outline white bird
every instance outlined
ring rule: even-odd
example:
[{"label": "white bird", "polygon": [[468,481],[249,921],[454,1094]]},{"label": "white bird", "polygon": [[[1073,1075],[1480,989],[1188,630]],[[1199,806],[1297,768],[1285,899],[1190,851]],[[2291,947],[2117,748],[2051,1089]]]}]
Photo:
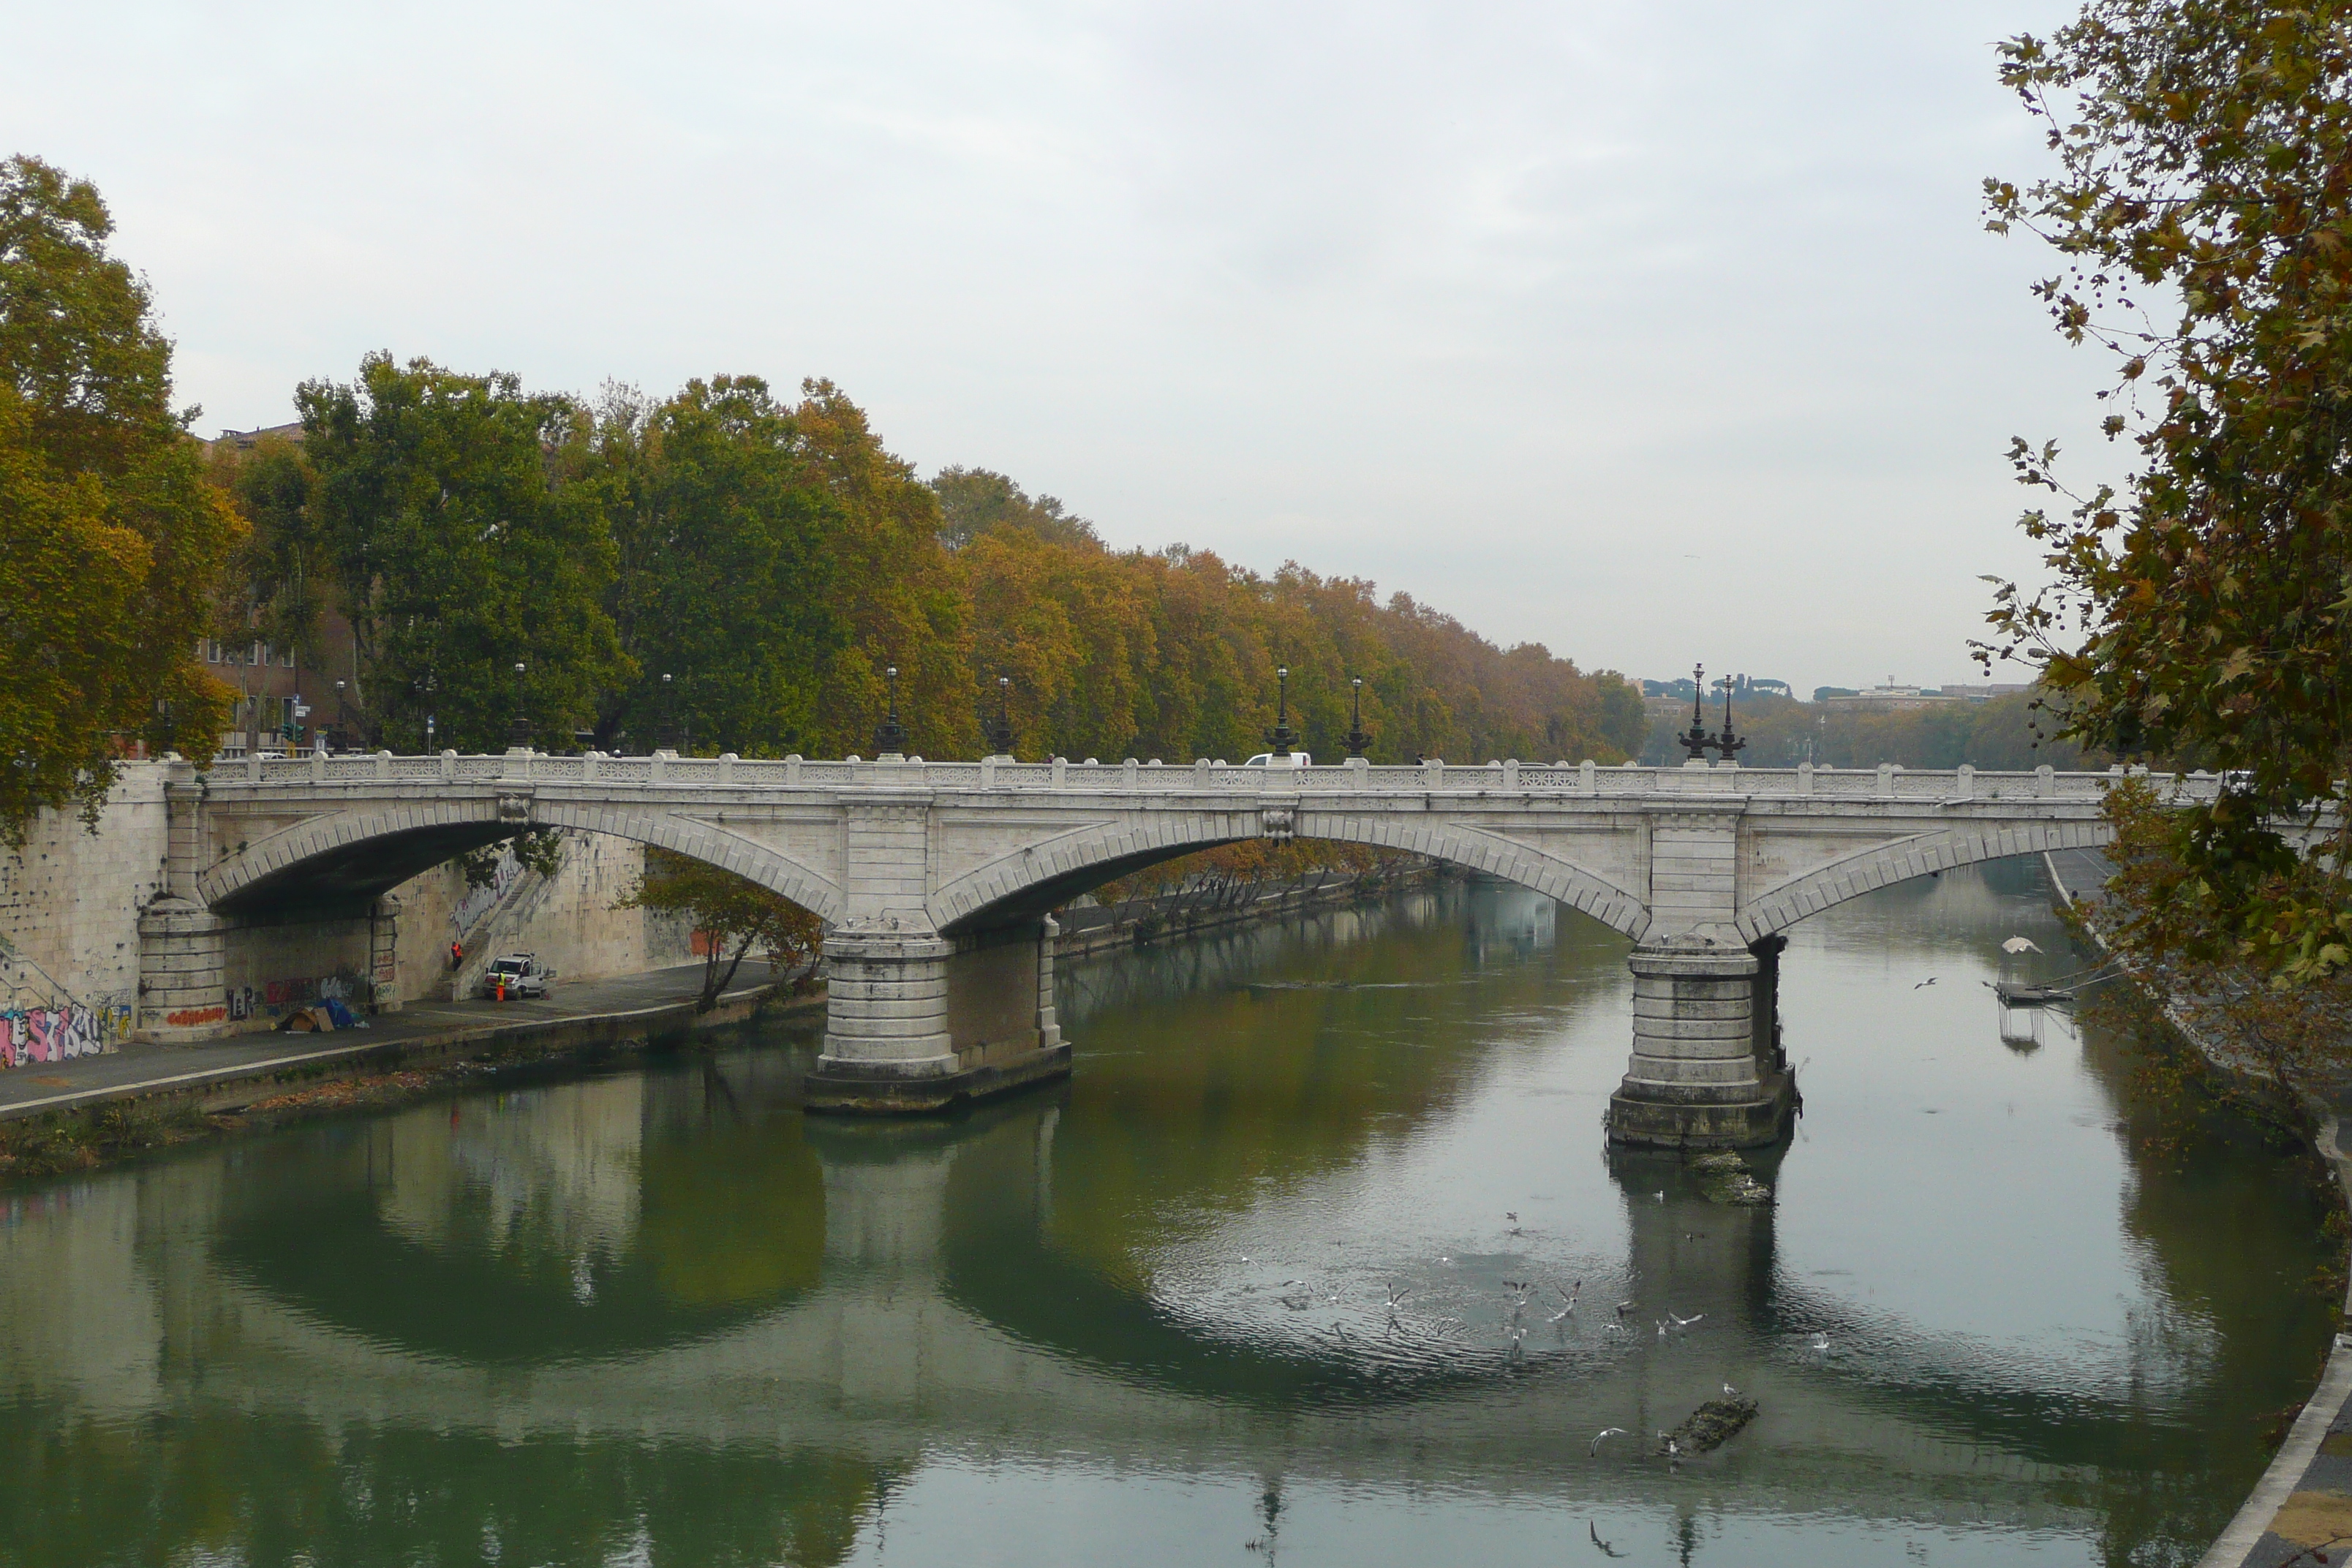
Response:
[{"label": "white bird", "polygon": [[1684,1318],[1675,1314],[1669,1310],[1666,1315],[1676,1330],[1685,1329],[1703,1320],[1705,1313],[1696,1314],[1688,1318]]},{"label": "white bird", "polygon": [[1654,1201],[1662,1204],[1665,1201],[1666,1194],[1664,1189],[1659,1189],[1654,1195]]},{"label": "white bird", "polygon": [[1622,1335],[1628,1331],[1622,1322],[1613,1321],[1603,1324],[1603,1334]]},{"label": "white bird", "polygon": [[1392,1284],[1388,1294],[1386,1305],[1393,1311],[1410,1294],[1410,1290],[1398,1288]]},{"label": "white bird", "polygon": [[1655,1327],[1657,1337],[1664,1337],[1667,1333],[1667,1328],[1664,1320],[1656,1321]]},{"label": "white bird", "polygon": [[1618,1301],[1615,1305],[1615,1313],[1622,1319],[1628,1315],[1634,1306],[1634,1302],[1629,1300]]},{"label": "white bird", "polygon": [[1738,1391],[1727,1381],[1722,1384],[1722,1394],[1727,1398],[1739,1398]]},{"label": "white bird", "polygon": [[1811,1338],[1811,1348],[1817,1352],[1827,1354],[1831,1350],[1831,1342],[1826,1333],[1817,1332]]},{"label": "white bird", "polygon": [[1597,1457],[1598,1447],[1601,1442],[1612,1436],[1631,1435],[1625,1430],[1612,1426],[1603,1429],[1594,1436],[1590,1447],[1591,1455]]},{"label": "white bird", "polygon": [[1914,989],[1923,988],[1937,983],[1936,977],[1930,977],[1916,984]]}]

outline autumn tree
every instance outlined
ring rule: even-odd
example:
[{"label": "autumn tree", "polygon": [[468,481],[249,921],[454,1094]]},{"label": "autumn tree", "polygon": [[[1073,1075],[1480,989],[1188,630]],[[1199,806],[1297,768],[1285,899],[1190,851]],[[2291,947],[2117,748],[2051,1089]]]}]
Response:
[{"label": "autumn tree", "polygon": [[709,1011],[731,983],[745,957],[756,949],[764,954],[774,974],[781,975],[814,960],[822,947],[823,923],[812,913],[740,876],[706,862],[649,847],[642,881],[617,907],[678,915],[688,921],[705,958],[698,1011]]},{"label": "autumn tree", "polygon": [[519,700],[541,744],[593,723],[602,697],[632,671],[604,597],[615,572],[615,551],[599,488],[578,478],[587,460],[588,419],[568,397],[524,392],[512,374],[464,375],[418,359],[401,366],[381,353],[364,358],[356,383],[305,382],[298,391],[307,458],[316,475],[308,510],[356,645],[352,700],[370,740],[421,750],[429,714],[443,742],[475,751],[503,749]]},{"label": "autumn tree", "polygon": [[33,157],[15,156],[0,165],[0,598],[8,605],[0,653],[0,839],[17,844],[37,810],[77,804],[91,822],[115,780],[122,735],[160,732],[160,717],[184,751],[208,761],[232,696],[196,662],[195,646],[211,620],[211,595],[238,529],[227,500],[204,479],[199,453],[185,429],[197,412],[171,407],[171,344],[155,327],[149,290],[108,247],[113,221],[95,187]]},{"label": "autumn tree", "polygon": [[941,469],[929,483],[940,507],[940,538],[947,548],[957,551],[984,534],[1000,531],[1021,531],[1050,543],[1100,548],[1100,540],[1092,522],[1067,510],[1056,497],[1046,495],[1033,498],[1009,477],[991,470],[956,466]]},{"label": "autumn tree", "polygon": [[2037,233],[2057,252],[2058,270],[2036,289],[2067,342],[2104,349],[2116,366],[2103,426],[2137,452],[2137,470],[2122,489],[2069,489],[2053,445],[2015,444],[2019,478],[2060,498],[2023,518],[2054,580],[2044,594],[2000,585],[1986,655],[2031,658],[2066,705],[2071,734],[2094,747],[2227,770],[2228,789],[2162,819],[2179,869],[2167,917],[2193,955],[2246,961],[2294,979],[2314,980],[2352,966],[2344,829],[2315,855],[2290,849],[2279,824],[2336,805],[2352,763],[2352,699],[2343,677],[2352,600],[2352,5],[2334,0],[2095,0],[2049,38],[2023,35],[2001,45],[2001,78],[2045,128],[2056,171],[2029,184],[1988,181],[1990,227]]},{"label": "autumn tree", "polygon": [[886,449],[864,414],[835,384],[811,379],[792,414],[799,449],[831,502],[824,546],[835,561],[831,605],[842,622],[838,645],[820,671],[819,731],[830,754],[866,753],[887,701],[886,668],[900,668],[900,711],[918,753],[937,757],[978,755],[978,705],[971,667],[967,603],[959,592],[940,539],[939,501],[907,462]]}]

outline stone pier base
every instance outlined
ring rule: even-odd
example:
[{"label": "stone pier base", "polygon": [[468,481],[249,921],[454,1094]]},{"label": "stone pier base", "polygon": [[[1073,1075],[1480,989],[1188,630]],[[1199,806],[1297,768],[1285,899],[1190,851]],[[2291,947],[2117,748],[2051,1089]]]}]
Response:
[{"label": "stone pier base", "polygon": [[1060,1035],[1054,1006],[1053,943],[1058,927],[1047,918],[1019,926],[955,938],[836,932],[827,942],[828,1020],[824,1050],[806,1087],[806,1109],[813,1111],[875,1115],[929,1114],[1069,1073],[1070,1049]]},{"label": "stone pier base", "polygon": [[1785,1137],[1797,1100],[1794,1080],[1780,1048],[1777,1017],[1777,963],[1780,945],[1777,937],[1751,951],[1697,944],[1639,948],[1628,959],[1635,976],[1633,1051],[1625,1078],[1611,1101],[1607,1125],[1612,1142],[1633,1146],[1694,1150],[1760,1147]]}]

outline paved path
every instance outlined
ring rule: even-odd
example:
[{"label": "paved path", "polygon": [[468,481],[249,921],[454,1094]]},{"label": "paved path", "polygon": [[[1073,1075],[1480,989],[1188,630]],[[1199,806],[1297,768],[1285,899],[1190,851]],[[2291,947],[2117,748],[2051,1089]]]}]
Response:
[{"label": "paved path", "polygon": [[[367,1026],[322,1034],[264,1032],[196,1045],[126,1044],[114,1053],[0,1071],[0,1121],[107,1100],[214,1087],[293,1069],[508,1043],[593,1021],[611,1022],[624,1037],[636,1028],[674,1027],[691,1023],[702,969],[698,963],[609,980],[558,984],[547,999],[532,1001],[418,1001],[363,1021]],[[764,965],[747,964],[721,1002],[723,1010],[737,1015],[770,989]]]}]

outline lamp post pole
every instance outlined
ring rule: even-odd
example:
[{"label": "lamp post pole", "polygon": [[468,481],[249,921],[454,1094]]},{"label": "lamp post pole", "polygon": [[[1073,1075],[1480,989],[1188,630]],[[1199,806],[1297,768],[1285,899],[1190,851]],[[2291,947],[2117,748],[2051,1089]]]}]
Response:
[{"label": "lamp post pole", "polygon": [[898,669],[895,665],[885,669],[888,689],[887,710],[884,721],[875,731],[874,745],[877,757],[896,757],[903,755],[908,742],[908,734],[898,717],[897,705]]},{"label": "lamp post pole", "polygon": [[1362,757],[1368,750],[1372,738],[1362,730],[1360,716],[1361,693],[1364,682],[1361,678],[1353,678],[1351,681],[1351,729],[1344,738],[1343,742],[1350,757]]},{"label": "lamp post pole", "polygon": [[675,752],[679,749],[679,733],[676,719],[675,689],[672,673],[665,672],[661,678],[662,716],[658,742],[660,748]]},{"label": "lamp post pole", "polygon": [[985,735],[992,754],[1012,759],[1014,736],[1009,712],[1010,677],[999,676],[996,682],[1001,696],[998,714],[984,722]]},{"label": "lamp post pole", "polygon": [[1277,667],[1278,692],[1277,724],[1267,735],[1271,756],[1286,761],[1292,753],[1293,742],[1298,738],[1288,724],[1286,717],[1286,667]]},{"label": "lamp post pole", "polygon": [[510,727],[510,748],[528,749],[531,736],[524,701],[524,679],[527,666],[519,660],[512,667],[515,679],[515,707]]}]

